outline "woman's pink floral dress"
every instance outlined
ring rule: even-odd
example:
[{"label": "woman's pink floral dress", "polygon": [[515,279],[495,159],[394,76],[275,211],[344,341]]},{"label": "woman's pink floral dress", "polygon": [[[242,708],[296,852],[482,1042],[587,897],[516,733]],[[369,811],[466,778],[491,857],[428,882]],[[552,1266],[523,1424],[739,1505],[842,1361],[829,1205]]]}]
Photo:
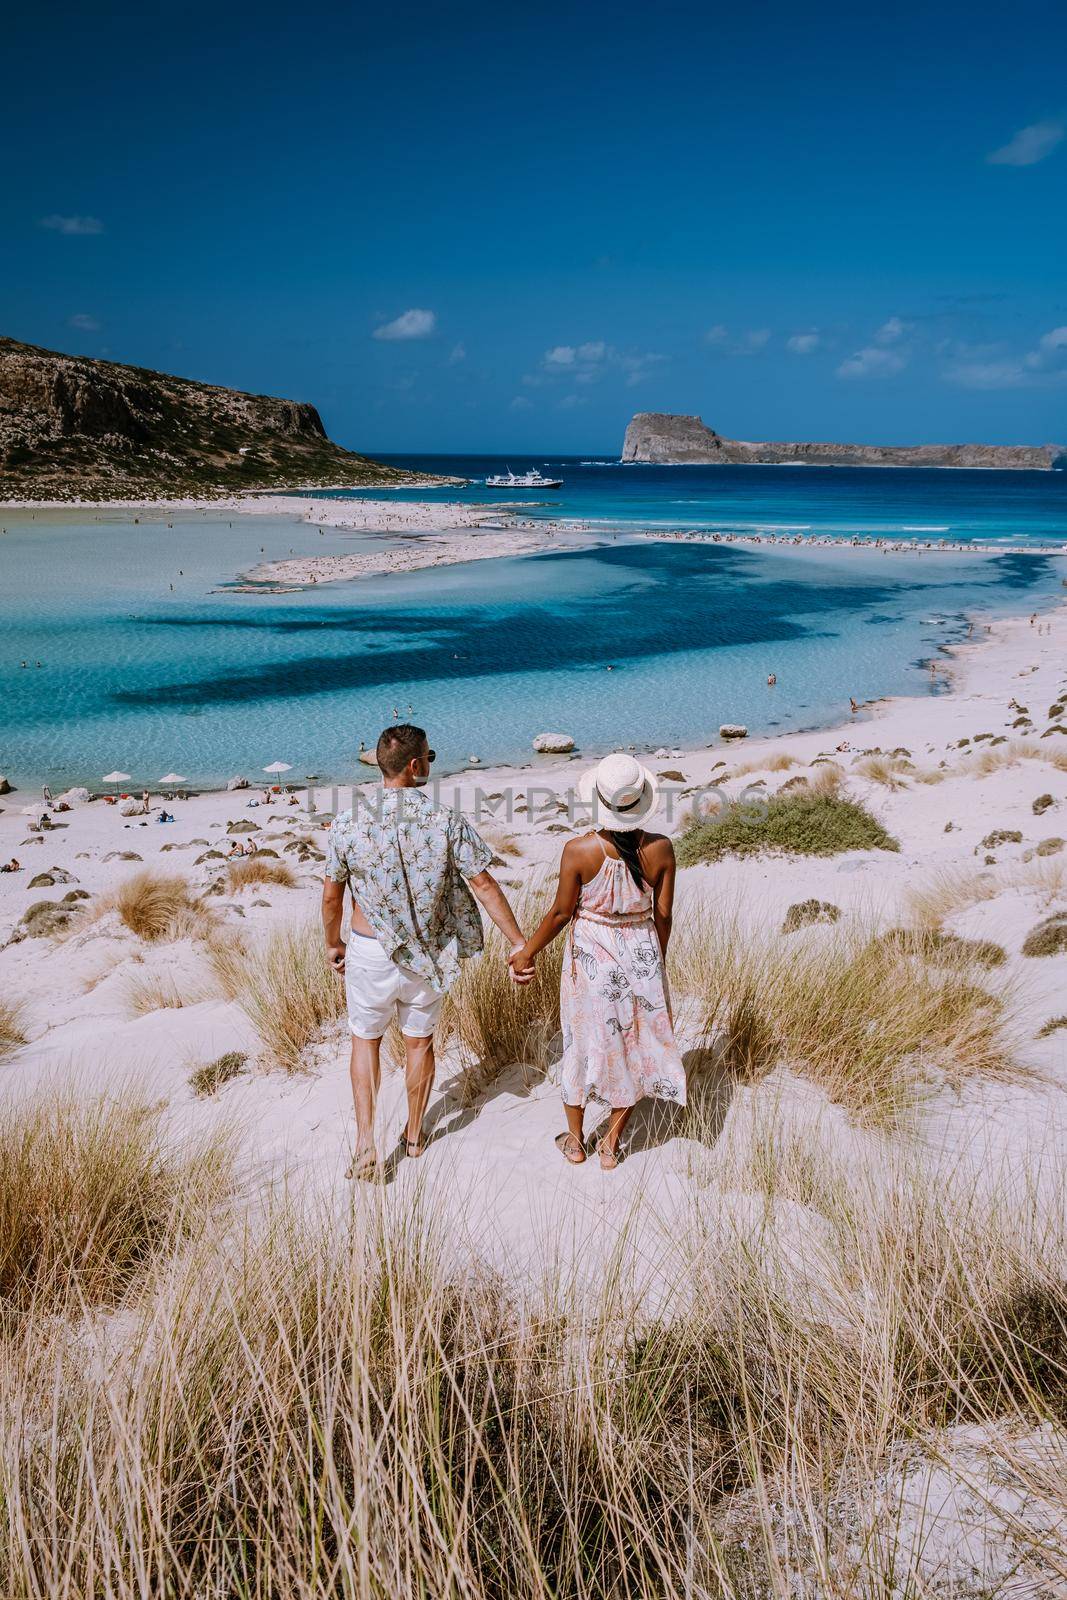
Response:
[{"label": "woman's pink floral dress", "polygon": [[564,1052],[560,1070],[564,1103],[583,1107],[591,1099],[620,1109],[651,1095],[685,1105],[686,1085],[684,1068],[675,1038],[660,947],[653,921],[651,891],[637,887],[625,863],[606,855],[597,876],[582,886],[564,957],[561,985],[561,1016]]}]

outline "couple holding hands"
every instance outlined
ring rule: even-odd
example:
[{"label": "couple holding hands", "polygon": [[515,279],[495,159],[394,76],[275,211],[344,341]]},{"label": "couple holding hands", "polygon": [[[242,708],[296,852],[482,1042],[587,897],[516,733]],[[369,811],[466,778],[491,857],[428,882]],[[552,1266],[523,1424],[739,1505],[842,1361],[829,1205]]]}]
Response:
[{"label": "couple holding hands", "polygon": [[[591,1100],[610,1109],[596,1143],[601,1167],[612,1171],[621,1160],[620,1137],[634,1105],[648,1095],[685,1104],[685,1074],[673,1029],[665,969],[674,895],[675,859],[671,840],[647,829],[658,804],[654,775],[628,754],[609,755],[579,780],[578,791],[597,826],[563,846],[556,897],[537,930],[525,937],[504,894],[488,869],[493,852],[465,816],[434,805],[425,791],[434,757],[423,729],[401,723],[382,732],[375,752],[384,783],[379,805],[340,813],[330,829],[322,908],[328,959],[345,977],[358,1143],[349,1176],[373,1179],[380,1170],[373,1134],[382,1036],[395,1016],[404,1037],[408,1118],[404,1142],[408,1157],[423,1154],[422,1124],[434,1080],[433,1032],[446,994],[464,961],[483,949],[479,903],[512,946],[509,962],[515,983],[529,982],[539,953],[569,929],[561,979],[561,1084],[567,1127],[555,1140],[565,1160],[577,1165],[587,1160],[584,1111]],[[352,899],[350,936],[346,945],[341,934],[346,885]]]}]

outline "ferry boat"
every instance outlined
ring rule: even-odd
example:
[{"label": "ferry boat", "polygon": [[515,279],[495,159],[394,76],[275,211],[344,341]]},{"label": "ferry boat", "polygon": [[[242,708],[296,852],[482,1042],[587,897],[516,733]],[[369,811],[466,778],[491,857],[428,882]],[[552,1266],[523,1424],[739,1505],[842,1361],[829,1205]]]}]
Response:
[{"label": "ferry boat", "polygon": [[536,467],[522,474],[516,474],[509,468],[507,473],[487,477],[485,483],[487,487],[514,489],[557,489],[563,486],[563,480],[544,477]]}]

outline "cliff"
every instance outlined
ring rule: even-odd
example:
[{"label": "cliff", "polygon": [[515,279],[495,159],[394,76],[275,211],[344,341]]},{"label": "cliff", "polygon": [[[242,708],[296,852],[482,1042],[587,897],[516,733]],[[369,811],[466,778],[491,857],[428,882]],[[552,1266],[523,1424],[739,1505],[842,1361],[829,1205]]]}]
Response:
[{"label": "cliff", "polygon": [[986,468],[1044,470],[1067,467],[1067,447],[1048,445],[1039,446],[953,445],[891,446],[830,443],[749,442],[727,439],[705,426],[699,417],[659,413],[639,413],[632,418],[624,438],[621,461],[669,464],[771,464]]},{"label": "cliff", "polygon": [[414,476],[345,450],[327,437],[317,410],[310,404],[241,392],[116,363],[65,355],[0,337],[0,498],[130,498],[200,494],[239,489],[404,481]]}]

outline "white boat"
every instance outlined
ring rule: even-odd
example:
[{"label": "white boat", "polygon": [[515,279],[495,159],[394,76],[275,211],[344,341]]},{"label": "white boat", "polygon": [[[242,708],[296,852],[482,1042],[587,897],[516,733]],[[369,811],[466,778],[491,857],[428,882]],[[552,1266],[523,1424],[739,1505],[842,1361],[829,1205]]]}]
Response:
[{"label": "white boat", "polygon": [[487,487],[514,489],[556,489],[563,487],[562,480],[544,477],[538,469],[534,468],[522,474],[516,474],[509,468],[507,473],[487,477],[485,481]]}]

